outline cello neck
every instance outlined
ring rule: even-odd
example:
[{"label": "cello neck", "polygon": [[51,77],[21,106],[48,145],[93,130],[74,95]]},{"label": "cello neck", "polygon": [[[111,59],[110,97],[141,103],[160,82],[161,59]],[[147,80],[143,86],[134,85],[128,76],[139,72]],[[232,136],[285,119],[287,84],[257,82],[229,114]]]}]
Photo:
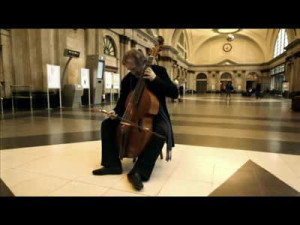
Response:
[{"label": "cello neck", "polygon": [[153,63],[158,54],[161,50],[162,45],[164,44],[164,40],[162,36],[159,36],[157,42],[158,40],[158,44],[150,50],[149,55],[147,59],[146,63],[141,76],[140,77],[135,89],[135,105],[138,106],[142,94],[146,84],[145,80],[143,78],[144,73],[147,67],[149,67],[154,64]]}]

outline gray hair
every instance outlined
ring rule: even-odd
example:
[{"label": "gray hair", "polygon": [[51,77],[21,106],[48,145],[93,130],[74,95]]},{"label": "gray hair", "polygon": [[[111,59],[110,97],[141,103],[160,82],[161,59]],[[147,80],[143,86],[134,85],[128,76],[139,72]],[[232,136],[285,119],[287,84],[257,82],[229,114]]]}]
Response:
[{"label": "gray hair", "polygon": [[137,66],[138,67],[142,67],[146,63],[147,59],[144,55],[144,53],[140,50],[138,50],[134,48],[130,49],[132,50],[127,51],[124,55],[122,60],[122,64],[125,65],[128,58],[132,58],[134,59]]}]

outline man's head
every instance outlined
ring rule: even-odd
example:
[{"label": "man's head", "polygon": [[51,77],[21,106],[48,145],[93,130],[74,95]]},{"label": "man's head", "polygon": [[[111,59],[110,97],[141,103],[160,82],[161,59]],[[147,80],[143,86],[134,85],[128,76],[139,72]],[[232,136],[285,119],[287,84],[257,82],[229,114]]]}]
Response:
[{"label": "man's head", "polygon": [[136,49],[132,49],[128,51],[127,51],[123,57],[122,63],[126,68],[132,72],[141,72],[143,69],[147,60],[148,59],[144,56],[143,52]]}]

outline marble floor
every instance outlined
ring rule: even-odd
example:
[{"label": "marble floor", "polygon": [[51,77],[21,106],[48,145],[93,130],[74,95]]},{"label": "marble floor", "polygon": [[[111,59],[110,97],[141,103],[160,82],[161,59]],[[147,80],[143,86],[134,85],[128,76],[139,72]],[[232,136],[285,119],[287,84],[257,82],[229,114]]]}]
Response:
[{"label": "marble floor", "polygon": [[[100,166],[101,154],[100,125],[105,116],[92,112],[87,108],[78,109],[38,110],[33,113],[18,111],[14,114],[6,111],[1,119],[0,154],[0,196],[160,196],[299,196],[300,188],[300,114],[290,110],[291,100],[278,98],[255,99],[233,95],[230,101],[221,95],[209,94],[205,95],[186,95],[182,102],[167,102],[175,135],[175,147],[172,152],[172,161],[168,162],[158,159],[150,180],[144,183],[144,189],[138,193],[128,183],[126,175],[133,165],[132,159],[123,159],[123,175],[93,176],[91,171]],[[114,106],[107,104],[106,110]],[[165,155],[165,146],[163,151]]]}]

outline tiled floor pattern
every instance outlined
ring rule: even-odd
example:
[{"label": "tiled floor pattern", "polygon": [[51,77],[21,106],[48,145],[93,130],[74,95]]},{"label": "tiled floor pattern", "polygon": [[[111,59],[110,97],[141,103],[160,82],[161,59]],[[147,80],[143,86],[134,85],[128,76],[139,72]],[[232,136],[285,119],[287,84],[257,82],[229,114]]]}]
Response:
[{"label": "tiled floor pattern", "polygon": [[[124,171],[123,175],[99,177],[91,175],[92,170],[100,166],[101,155],[100,126],[105,116],[92,112],[88,108],[55,110],[39,110],[32,113],[18,111],[14,115],[6,111],[0,122],[0,195],[33,196],[208,196],[224,196],[298,195],[300,188],[300,114],[290,110],[291,103],[290,99],[270,98],[259,99],[242,97],[234,94],[229,102],[223,95],[205,94],[207,95],[185,95],[183,102],[167,103],[173,124],[176,146],[173,150],[173,161],[158,160],[150,181],[145,183],[144,191],[138,192],[134,191],[127,181],[126,174],[133,165],[131,158],[123,161]],[[113,105],[106,105],[105,109],[113,108]]]},{"label": "tiled floor pattern", "polygon": [[209,195],[211,196],[299,196],[299,192],[288,185],[269,172],[250,160],[246,163],[226,181],[220,186]]},{"label": "tiled floor pattern", "polygon": [[[247,196],[274,195],[297,195],[300,190],[300,156],[242,150],[206,147],[183,145],[177,145],[173,150],[173,158],[171,162],[158,159],[150,181],[144,183],[144,189],[140,192],[135,191],[127,181],[126,173],[133,165],[132,159],[123,159],[123,166],[124,171],[123,175],[92,176],[91,171],[100,166],[101,155],[100,149],[101,141],[86,142],[4,150],[1,151],[1,178],[9,188],[15,196],[206,196],[213,195],[236,196],[243,195]],[[246,173],[250,170],[257,171],[258,176],[270,181],[267,187],[271,190],[267,193],[263,193],[261,188],[252,188],[252,192],[247,191],[247,185],[263,185]],[[228,187],[232,187],[232,182],[236,182],[235,188],[228,191]]]}]

